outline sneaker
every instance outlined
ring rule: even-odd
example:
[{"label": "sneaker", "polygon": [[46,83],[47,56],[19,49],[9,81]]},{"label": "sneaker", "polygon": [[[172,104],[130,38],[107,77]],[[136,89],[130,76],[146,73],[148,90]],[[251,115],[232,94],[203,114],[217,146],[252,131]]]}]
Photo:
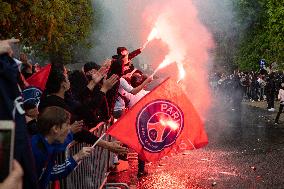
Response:
[{"label": "sneaker", "polygon": [[276,122],[275,121],[274,125],[278,125],[280,123]]},{"label": "sneaker", "polygon": [[274,108],[270,108],[270,109],[267,110],[273,112],[276,110]]}]

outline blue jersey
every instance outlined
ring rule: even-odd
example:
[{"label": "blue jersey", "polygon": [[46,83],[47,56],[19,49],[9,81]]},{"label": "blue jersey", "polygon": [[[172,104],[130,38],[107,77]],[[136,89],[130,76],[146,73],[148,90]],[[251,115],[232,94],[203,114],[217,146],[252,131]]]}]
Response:
[{"label": "blue jersey", "polygon": [[62,178],[65,178],[68,174],[72,172],[77,165],[77,162],[72,158],[74,157],[68,157],[63,164],[60,165],[56,164],[55,159],[58,153],[63,151],[72,138],[68,138],[72,136],[69,134],[64,144],[49,144],[43,136],[39,134],[32,136],[32,149],[35,159],[36,165],[36,169],[38,176],[38,181],[41,189],[46,189],[50,181],[53,181],[58,180]]}]

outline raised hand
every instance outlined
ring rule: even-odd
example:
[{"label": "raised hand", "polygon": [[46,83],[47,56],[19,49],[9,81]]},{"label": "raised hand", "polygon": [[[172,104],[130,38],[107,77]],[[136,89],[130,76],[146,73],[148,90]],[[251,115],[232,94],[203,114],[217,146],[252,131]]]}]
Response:
[{"label": "raised hand", "polygon": [[117,75],[113,74],[110,78],[106,79],[107,78],[104,78],[102,88],[101,86],[101,91],[105,93],[113,87],[118,81],[119,77]]},{"label": "raised hand", "polygon": [[95,148],[89,147],[83,147],[78,153],[73,156],[73,159],[78,162],[79,161],[87,157],[89,157],[94,149]]},{"label": "raised hand", "polygon": [[107,68],[105,67],[101,67],[98,71],[93,74],[92,75],[92,79],[96,85],[97,84],[101,81],[102,78],[106,76],[107,72]]},{"label": "raised hand", "polygon": [[0,40],[0,54],[9,53],[13,52],[12,51],[11,44],[19,42],[19,40],[17,39],[10,39],[6,40]]},{"label": "raised hand", "polygon": [[81,131],[83,126],[83,120],[79,121],[76,121],[72,124],[70,129],[73,134],[74,132],[74,134]]},{"label": "raised hand", "polygon": [[112,60],[108,58],[109,59],[107,59],[102,63],[102,67],[104,67],[108,70],[110,68],[112,61]]},{"label": "raised hand", "polygon": [[118,154],[126,154],[128,152],[128,148],[121,146],[121,143],[119,141],[116,141],[112,142],[108,142],[108,146],[107,148],[111,151]]},{"label": "raised hand", "polygon": [[153,75],[150,76],[146,78],[148,79],[144,80],[148,83],[152,82],[154,79],[153,77],[155,76]]}]

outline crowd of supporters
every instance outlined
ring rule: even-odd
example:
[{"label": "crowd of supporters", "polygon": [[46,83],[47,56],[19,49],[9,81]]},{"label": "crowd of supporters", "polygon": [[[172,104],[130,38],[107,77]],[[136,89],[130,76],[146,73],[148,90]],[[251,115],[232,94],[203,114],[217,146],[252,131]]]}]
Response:
[{"label": "crowd of supporters", "polygon": [[210,85],[214,94],[217,95],[223,94],[221,96],[223,97],[225,102],[232,102],[232,109],[240,109],[240,105],[242,101],[248,101],[252,102],[261,101],[267,101],[267,110],[271,112],[275,112],[275,101],[280,100],[280,108],[278,112],[277,116],[275,120],[275,124],[278,124],[280,113],[281,115],[284,103],[283,88],[284,90],[284,73],[280,71],[274,71],[270,69],[261,69],[256,72],[241,72],[237,71],[233,74],[228,75],[215,73],[211,75],[210,80]]},{"label": "crowd of supporters", "polygon": [[[50,60],[51,67],[45,87],[45,89],[40,96],[40,101],[34,100],[24,100],[25,96],[21,93],[30,87],[27,81],[31,76],[42,69],[39,65],[31,62],[26,54],[21,53],[19,57],[15,57],[11,48],[11,43],[18,42],[17,40],[0,41],[0,120],[14,120],[16,125],[15,148],[15,161],[13,169],[9,176],[0,185],[0,189],[19,188],[32,188],[47,188],[50,182],[66,177],[77,165],[79,161],[91,155],[93,147],[84,147],[76,154],[67,158],[62,164],[58,164],[55,160],[57,154],[64,152],[68,144],[74,140],[80,143],[94,144],[99,137],[88,131],[101,122],[113,123],[117,119],[149,92],[144,89],[154,78],[148,77],[139,70],[133,66],[131,60],[142,52],[143,47],[129,53],[127,48],[118,46],[116,55],[112,56],[112,59],[106,61],[101,65],[91,62],[86,62],[83,66],[81,70],[75,70],[69,71],[64,67],[60,57],[55,57]],[[103,140],[99,140],[97,145],[107,149],[117,154],[123,154],[127,153],[128,149],[117,141],[111,142]],[[138,176],[145,174],[144,166],[144,162],[140,160]],[[24,171],[23,184],[21,179]]]},{"label": "crowd of supporters", "polygon": [[[0,120],[13,120],[16,125],[15,148],[13,168],[10,174],[0,185],[0,189],[30,188],[47,188],[50,182],[64,178],[77,166],[79,161],[91,155],[93,147],[84,147],[76,154],[67,158],[62,164],[58,164],[55,160],[57,154],[64,152],[68,144],[74,140],[80,143],[94,144],[99,137],[88,131],[101,122],[112,123],[123,115],[130,108],[149,92],[145,88],[153,79],[134,67],[131,60],[141,53],[143,47],[129,53],[126,47],[117,47],[117,54],[112,56],[112,60],[107,60],[101,65],[94,62],[87,62],[83,65],[81,70],[68,71],[64,66],[60,57],[53,57],[50,61],[51,66],[44,92],[40,91],[40,100],[25,100],[22,91],[29,89],[28,79],[42,69],[38,64],[33,64],[25,53],[21,53],[19,57],[15,57],[11,48],[11,43],[19,42],[15,39],[0,41]],[[267,101],[267,111],[275,111],[274,101],[277,96],[280,101],[280,107],[275,122],[277,124],[284,105],[284,92],[283,73],[269,71],[262,69],[258,72],[236,72],[230,75],[220,74],[213,74],[210,78],[210,85],[214,94],[223,94],[225,101],[231,101],[234,109],[241,110],[241,101]],[[99,140],[97,145],[118,154],[124,154],[129,150],[117,141],[113,142],[103,140]],[[138,176],[142,176],[147,173],[144,169],[145,163],[139,159],[138,168]]]}]

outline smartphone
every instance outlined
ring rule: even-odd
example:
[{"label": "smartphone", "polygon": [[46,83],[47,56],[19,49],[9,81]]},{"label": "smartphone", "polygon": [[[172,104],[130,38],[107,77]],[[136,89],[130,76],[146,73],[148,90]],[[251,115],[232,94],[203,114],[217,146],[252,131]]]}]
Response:
[{"label": "smartphone", "polygon": [[12,168],[13,155],[14,149],[15,127],[15,125],[13,121],[7,121],[1,120],[0,123],[0,182],[2,182],[9,174]]}]

